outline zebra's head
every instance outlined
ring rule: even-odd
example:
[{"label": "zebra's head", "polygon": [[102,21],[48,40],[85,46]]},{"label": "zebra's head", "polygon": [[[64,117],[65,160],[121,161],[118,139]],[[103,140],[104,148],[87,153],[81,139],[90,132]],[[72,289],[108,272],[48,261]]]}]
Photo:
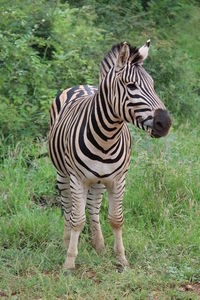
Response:
[{"label": "zebra's head", "polygon": [[[171,126],[171,120],[165,106],[156,93],[154,89],[154,82],[150,75],[145,70],[143,67],[143,61],[147,58],[150,45],[150,39],[140,48],[134,48],[125,42],[115,46],[111,50],[101,63],[100,76],[104,77],[106,74],[114,72],[112,94],[112,105],[116,114],[123,120],[127,122],[130,122],[140,128],[150,133],[152,137],[161,137],[167,135],[168,132]],[[106,67],[113,64],[113,67],[106,71]]]}]

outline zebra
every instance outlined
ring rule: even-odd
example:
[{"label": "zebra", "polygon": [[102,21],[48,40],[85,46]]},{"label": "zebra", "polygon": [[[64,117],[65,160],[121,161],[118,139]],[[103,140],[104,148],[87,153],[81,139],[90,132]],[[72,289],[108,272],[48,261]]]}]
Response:
[{"label": "zebra", "polygon": [[122,201],[125,189],[125,178],[130,164],[131,146],[131,138],[129,128],[127,123],[131,123],[156,138],[162,137],[167,135],[171,126],[171,120],[164,104],[155,93],[153,80],[143,67],[143,62],[147,58],[150,45],[150,39],[140,48],[133,47],[126,41],[113,46],[100,64],[99,87],[83,85],[73,87],[65,90],[56,97],[50,109],[50,115],[51,121],[49,137],[49,155],[57,171],[57,183],[61,192],[62,204],[65,219],[63,240],[67,251],[67,255],[63,266],[64,270],[75,270],[75,260],[78,254],[78,240],[85,223],[85,208],[87,204],[91,229],[91,243],[98,253],[104,249],[104,241],[99,219],[100,208],[104,191],[108,191],[108,219],[114,234],[114,250],[118,263],[125,267],[129,265],[125,255],[122,237],[123,214],[122,209]]}]

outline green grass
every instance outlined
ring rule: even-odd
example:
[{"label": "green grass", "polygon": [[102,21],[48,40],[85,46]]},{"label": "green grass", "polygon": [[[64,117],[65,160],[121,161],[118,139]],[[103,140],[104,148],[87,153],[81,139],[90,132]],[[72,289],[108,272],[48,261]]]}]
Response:
[{"label": "green grass", "polygon": [[[62,273],[62,267],[65,257],[65,252],[62,245],[63,219],[59,208],[52,206],[57,194],[55,190],[55,171],[48,157],[37,158],[39,154],[44,153],[45,145],[41,148],[41,141],[25,147],[25,142],[10,150],[6,156],[1,167],[1,179],[0,186],[2,198],[0,204],[1,221],[0,232],[0,265],[0,291],[6,293],[12,300],[14,296],[18,299],[95,299],[111,299],[199,299],[197,291],[184,291],[183,285],[189,282],[194,283],[200,281],[200,261],[199,257],[200,249],[200,192],[200,160],[198,155],[200,147],[199,130],[195,129],[191,132],[183,133],[182,128],[172,131],[166,139],[154,140],[144,134],[142,137],[132,130],[134,146],[130,169],[128,174],[124,205],[125,224],[123,229],[126,252],[130,265],[130,269],[121,274],[117,273],[113,251],[113,236],[107,221],[107,201],[105,196],[101,213],[101,221],[107,250],[99,257],[92,248],[89,242],[89,229],[87,223],[81,236],[79,246],[79,254],[77,260],[77,269],[73,277],[65,278]],[[41,196],[47,201],[46,206],[40,203]]]}]

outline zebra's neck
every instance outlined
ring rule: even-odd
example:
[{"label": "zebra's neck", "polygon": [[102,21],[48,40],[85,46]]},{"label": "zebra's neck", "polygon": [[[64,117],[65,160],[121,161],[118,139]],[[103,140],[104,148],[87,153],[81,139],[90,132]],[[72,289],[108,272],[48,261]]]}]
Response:
[{"label": "zebra's neck", "polygon": [[116,44],[118,45],[114,45],[107,55],[105,55],[104,59],[101,61],[100,66],[100,72],[99,77],[100,83],[103,80],[110,70],[112,68],[115,66],[118,55],[120,48],[121,44]]},{"label": "zebra's neck", "polygon": [[112,96],[110,91],[110,87],[108,88],[107,84],[108,84],[106,80],[103,80],[99,86],[97,93],[95,94],[91,103],[91,109],[89,113],[89,119],[87,132],[87,136],[89,140],[95,147],[103,152],[108,153],[119,141],[121,137],[121,133],[124,123],[124,122],[119,119],[114,113],[111,103],[111,98]]}]

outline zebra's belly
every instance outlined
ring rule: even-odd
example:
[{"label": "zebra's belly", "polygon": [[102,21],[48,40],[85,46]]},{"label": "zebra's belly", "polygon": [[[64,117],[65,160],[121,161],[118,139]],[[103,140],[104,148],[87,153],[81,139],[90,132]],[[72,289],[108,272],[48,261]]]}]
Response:
[{"label": "zebra's belly", "polygon": [[66,167],[69,173],[72,173],[79,177],[85,183],[89,185],[93,184],[100,183],[107,185],[120,178],[127,172],[129,166],[130,160],[130,151],[128,152],[120,153],[120,158],[116,156],[115,158],[105,159],[106,160],[101,159],[100,161],[96,160],[93,160],[88,157],[83,157],[82,153],[78,153],[75,161],[71,160],[71,158],[66,155],[65,159],[66,163]]}]

